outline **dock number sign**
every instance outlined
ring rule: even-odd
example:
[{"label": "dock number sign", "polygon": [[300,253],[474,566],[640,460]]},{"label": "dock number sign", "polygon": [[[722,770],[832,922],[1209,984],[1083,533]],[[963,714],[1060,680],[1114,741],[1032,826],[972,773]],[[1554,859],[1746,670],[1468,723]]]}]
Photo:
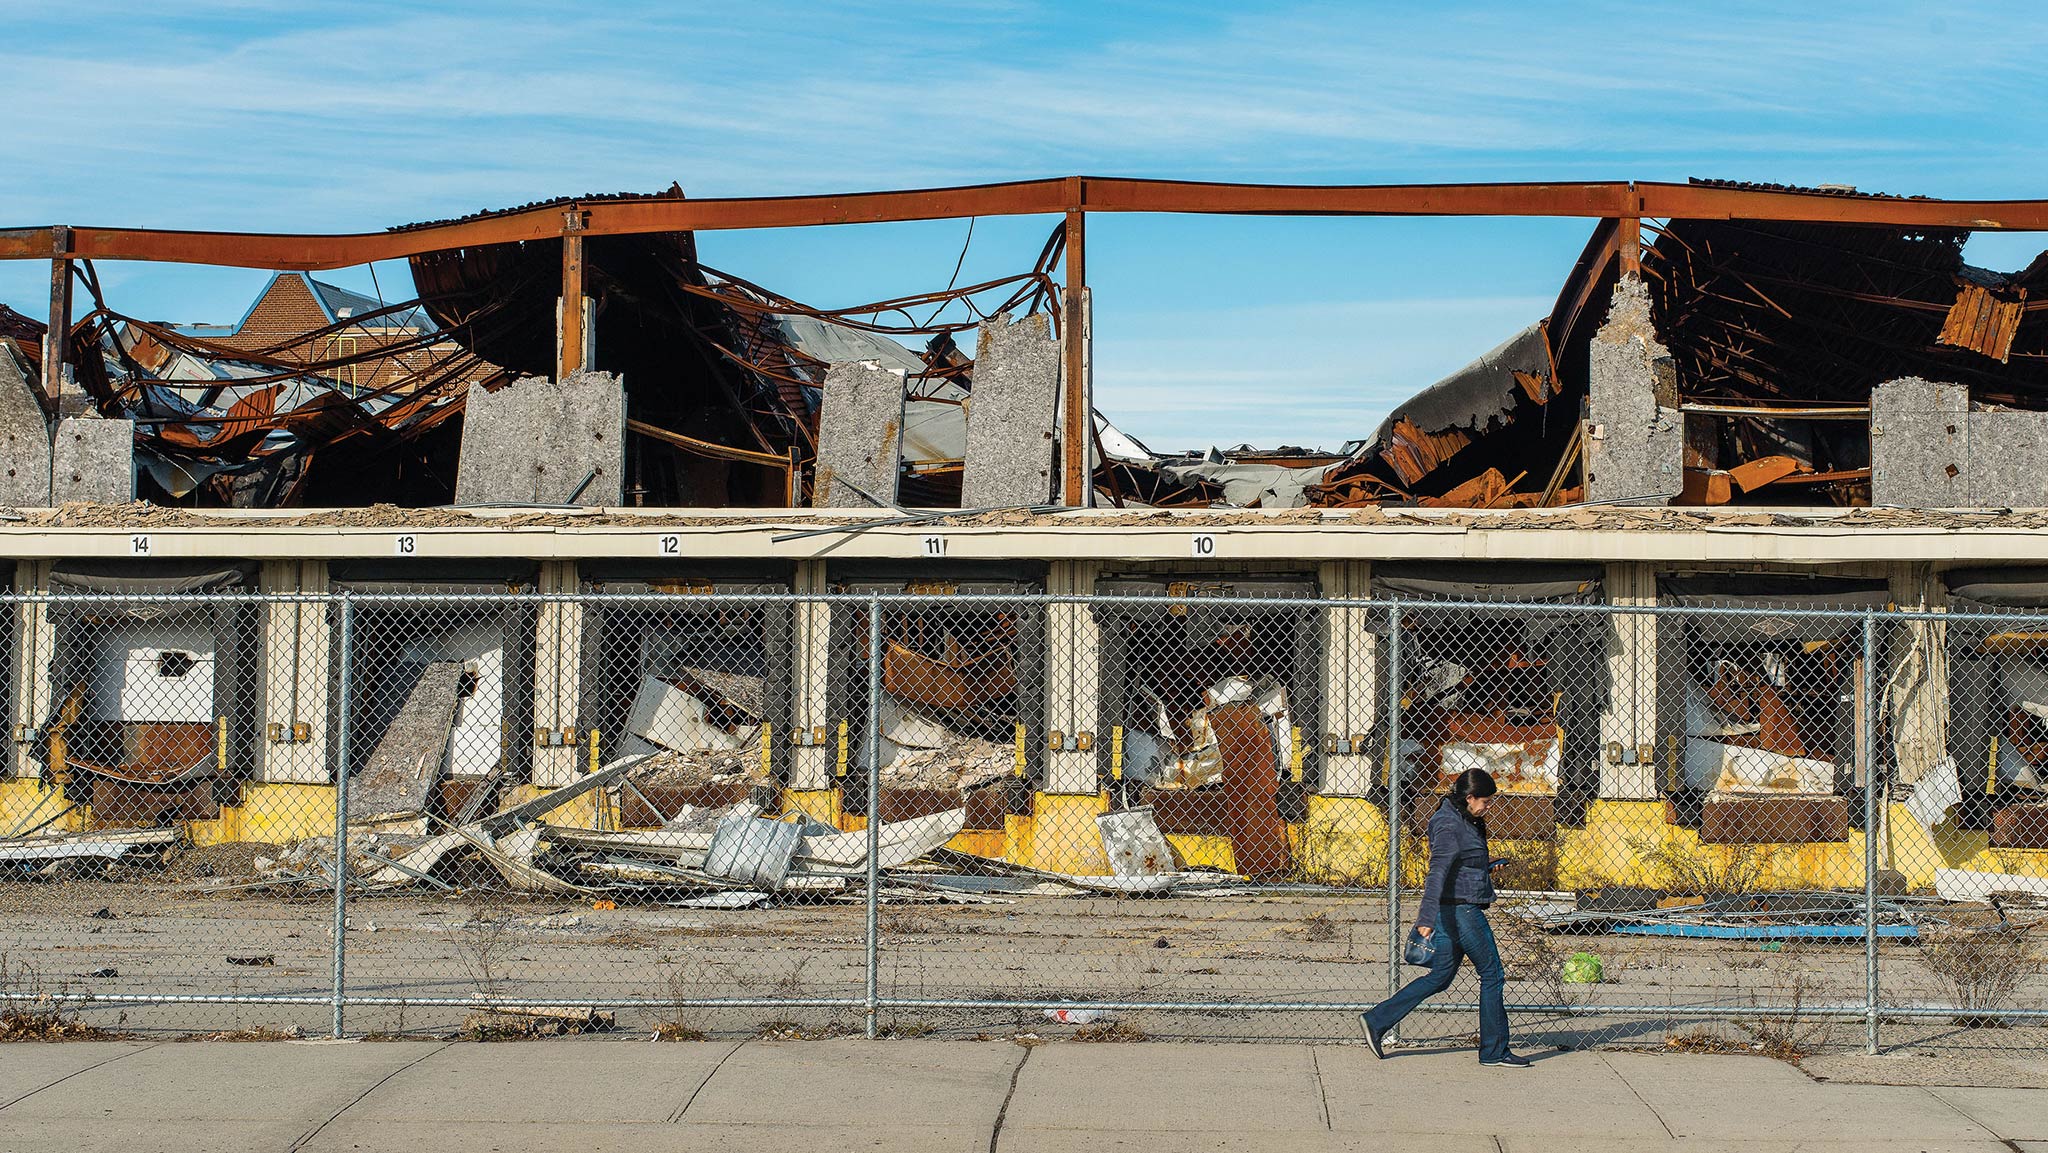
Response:
[{"label": "dock number sign", "polygon": [[1194,558],[1203,559],[1214,557],[1217,553],[1217,545],[1216,538],[1211,534],[1197,533],[1192,535],[1191,542],[1191,554]]},{"label": "dock number sign", "polygon": [[132,534],[128,542],[130,555],[145,557],[151,555],[152,549],[151,537],[147,534]]},{"label": "dock number sign", "polygon": [[657,536],[657,551],[660,556],[671,557],[680,555],[680,538],[678,534],[670,533]]},{"label": "dock number sign", "polygon": [[418,543],[416,534],[398,534],[394,539],[394,555],[401,556],[409,556],[416,555],[418,550]]},{"label": "dock number sign", "polygon": [[947,547],[947,541],[943,535],[935,534],[929,534],[921,537],[921,555],[928,558],[941,558],[946,555]]}]

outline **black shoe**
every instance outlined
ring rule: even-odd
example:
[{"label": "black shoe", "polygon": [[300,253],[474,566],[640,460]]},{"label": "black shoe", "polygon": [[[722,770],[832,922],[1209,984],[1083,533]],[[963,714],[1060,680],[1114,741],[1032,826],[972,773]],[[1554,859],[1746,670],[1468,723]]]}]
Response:
[{"label": "black shoe", "polygon": [[1386,1056],[1383,1047],[1383,1038],[1382,1033],[1374,1029],[1370,1023],[1369,1016],[1365,1014],[1360,1014],[1360,1021],[1365,1033],[1367,1044],[1377,1059],[1384,1060]]},{"label": "black shoe", "polygon": [[1531,1062],[1527,1059],[1511,1052],[1498,1059],[1494,1060],[1481,1060],[1480,1064],[1485,1067],[1522,1068],[1531,1068]]}]

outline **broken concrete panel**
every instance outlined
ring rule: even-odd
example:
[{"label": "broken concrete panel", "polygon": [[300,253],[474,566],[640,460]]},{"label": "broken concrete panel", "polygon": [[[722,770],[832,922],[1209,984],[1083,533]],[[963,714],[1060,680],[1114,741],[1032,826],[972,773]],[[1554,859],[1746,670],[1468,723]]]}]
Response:
[{"label": "broken concrete panel", "polygon": [[1872,504],[1911,507],[1963,507],[1972,504],[1969,474],[1964,471],[1969,459],[1969,401],[1967,387],[1913,377],[1884,382],[1871,391],[1871,426]]},{"label": "broken concrete panel", "polygon": [[1967,423],[1969,458],[1964,470],[1972,507],[2017,508],[2048,508],[2048,423],[2048,413],[2014,410],[1970,412]]},{"label": "broken concrete panel", "polygon": [[134,424],[131,420],[91,416],[63,418],[58,424],[52,451],[50,503],[126,504],[134,499]]},{"label": "broken concrete panel", "polygon": [[1667,497],[1681,491],[1683,476],[1684,424],[1677,406],[1675,367],[1668,348],[1659,340],[1653,324],[1647,288],[1639,278],[1623,277],[1616,283],[1608,319],[1590,341],[1588,433],[1584,451],[1587,500],[1598,501]]},{"label": "broken concrete panel", "polygon": [[2048,413],[2016,410],[1972,411],[1966,385],[1903,377],[1883,384],[1872,391],[1871,432],[1872,498],[1875,505],[1928,508],[1949,507],[2048,507],[2048,472],[2040,464],[2048,455]]},{"label": "broken concrete panel", "polygon": [[17,356],[4,343],[0,343],[0,507],[41,507],[50,503],[51,475],[51,438],[48,420]]},{"label": "broken concrete panel", "polygon": [[394,719],[350,784],[347,815],[351,821],[359,821],[413,817],[424,812],[434,784],[445,766],[459,702],[463,668],[462,662],[448,661],[425,664]]},{"label": "broken concrete panel", "polygon": [[883,502],[894,502],[901,456],[906,374],[877,366],[875,361],[832,363],[825,379],[820,424],[814,503],[817,507],[874,507],[852,489],[856,487]]},{"label": "broken concrete panel", "polygon": [[983,322],[978,328],[973,392],[969,399],[962,503],[965,508],[1045,504],[1051,499],[1061,366],[1061,348],[1050,332],[1050,316],[1039,312],[1012,323],[1006,313]]},{"label": "broken concrete panel", "polygon": [[474,383],[468,394],[457,474],[456,503],[612,506],[623,504],[625,393],[621,376],[604,372],[578,372],[559,383],[544,377],[525,377],[493,393]]}]

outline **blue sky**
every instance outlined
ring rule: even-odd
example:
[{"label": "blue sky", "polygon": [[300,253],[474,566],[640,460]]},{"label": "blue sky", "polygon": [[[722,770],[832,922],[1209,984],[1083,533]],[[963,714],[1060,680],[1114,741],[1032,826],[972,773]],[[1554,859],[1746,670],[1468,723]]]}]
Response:
[{"label": "blue sky", "polygon": [[[1712,17],[1667,4],[1119,4],[970,0],[946,3],[550,4],[65,3],[9,0],[0,43],[0,105],[12,110],[0,222],[351,232],[587,191],[656,190],[675,180],[696,196],[847,191],[1080,173],[1308,183],[1722,177],[1956,197],[2048,196],[2048,12],[2038,4],[1714,5]],[[1089,270],[1096,297],[1097,403],[1153,447],[1338,442],[1367,433],[1391,405],[1541,315],[1591,225],[1581,221],[1326,220],[1092,216]],[[965,221],[702,236],[705,260],[818,305],[842,305],[944,285],[959,254]],[[260,272],[127,266],[100,270],[115,307],[159,320],[234,321],[265,278]],[[962,278],[990,278],[1027,267],[1052,220],[980,221]],[[34,315],[45,311],[46,265],[0,264],[0,299]],[[2048,244],[2040,235],[1973,241],[1972,260],[2010,270]],[[401,265],[376,273],[387,296],[410,288]],[[367,269],[331,277],[369,291]]]}]

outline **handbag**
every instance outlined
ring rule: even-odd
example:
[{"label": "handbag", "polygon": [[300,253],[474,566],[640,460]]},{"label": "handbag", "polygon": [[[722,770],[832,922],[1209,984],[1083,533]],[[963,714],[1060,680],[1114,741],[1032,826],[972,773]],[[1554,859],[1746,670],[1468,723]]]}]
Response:
[{"label": "handbag", "polygon": [[1422,967],[1431,967],[1438,951],[1440,932],[1433,932],[1427,936],[1423,935],[1418,927],[1411,927],[1406,939],[1403,955],[1407,964]]}]

